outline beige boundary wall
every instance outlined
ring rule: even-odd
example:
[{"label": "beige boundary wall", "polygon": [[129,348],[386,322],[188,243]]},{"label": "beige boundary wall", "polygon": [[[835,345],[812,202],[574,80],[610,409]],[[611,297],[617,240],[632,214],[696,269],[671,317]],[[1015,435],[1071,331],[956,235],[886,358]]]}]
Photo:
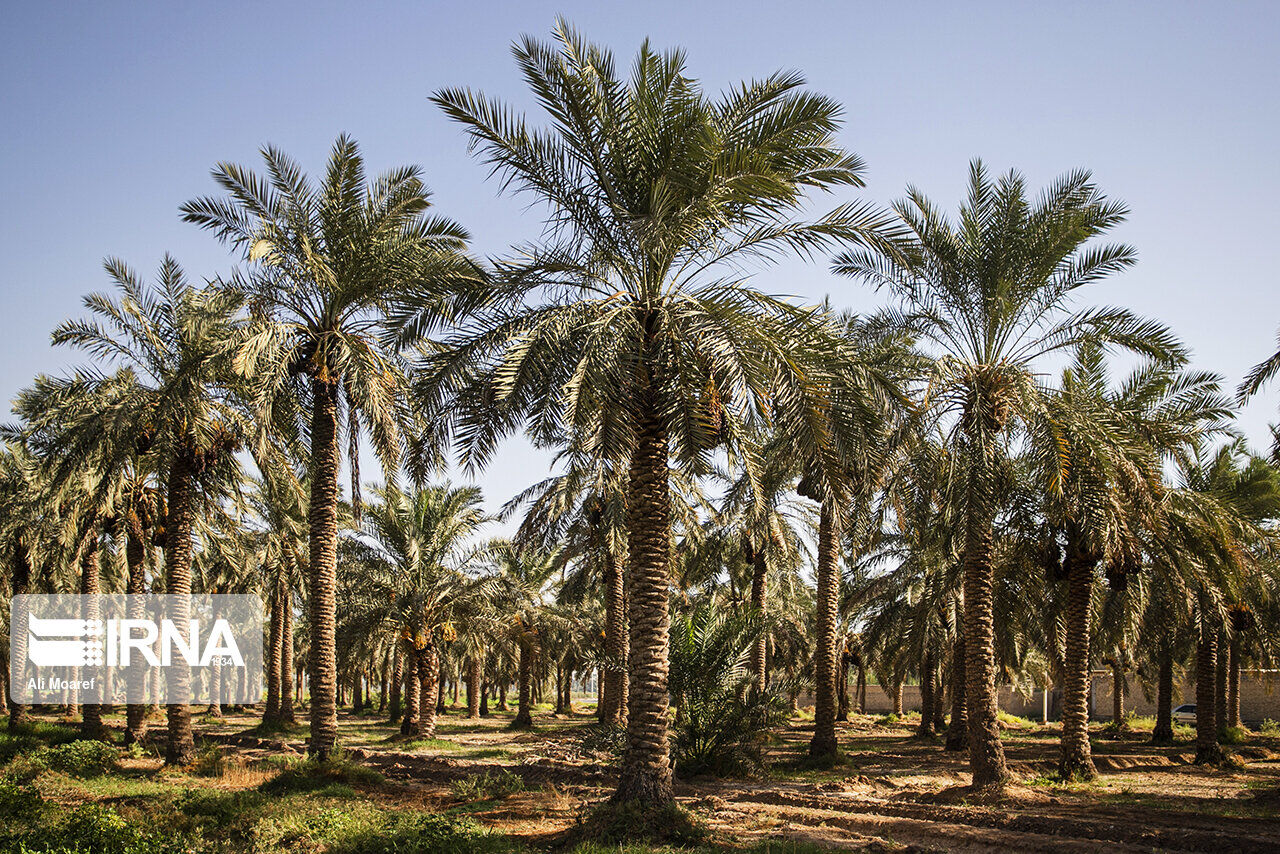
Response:
[{"label": "beige boundary wall", "polygon": [[[1255,727],[1266,719],[1280,721],[1280,670],[1244,670],[1241,674],[1241,717],[1244,723]],[[1000,709],[1008,713],[1038,721],[1047,714],[1049,720],[1059,719],[1060,695],[1059,689],[1037,690],[1028,698],[1006,686],[1001,688],[999,698]],[[1112,717],[1112,674],[1109,670],[1092,672],[1091,716],[1094,720],[1109,721]],[[1150,701],[1130,673],[1125,705],[1126,710],[1142,716],[1155,716],[1154,696]],[[890,690],[870,683],[866,690],[868,714],[889,714],[894,709]],[[903,711],[918,712],[920,708],[919,685],[903,685]],[[1174,706],[1195,701],[1194,681],[1174,688]],[[799,702],[801,706],[812,707],[813,695],[801,695]]]}]

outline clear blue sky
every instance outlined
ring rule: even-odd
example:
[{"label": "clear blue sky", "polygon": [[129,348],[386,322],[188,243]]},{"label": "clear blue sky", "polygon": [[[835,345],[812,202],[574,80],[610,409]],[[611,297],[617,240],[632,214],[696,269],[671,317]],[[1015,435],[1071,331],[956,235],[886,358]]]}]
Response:
[{"label": "clear blue sky", "polygon": [[[847,195],[889,201],[912,182],[949,208],[959,200],[969,159],[980,155],[997,171],[1016,166],[1038,187],[1069,168],[1090,167],[1104,190],[1132,206],[1131,220],[1115,235],[1139,248],[1139,266],[1088,294],[1095,301],[1123,304],[1170,324],[1194,350],[1198,366],[1225,374],[1232,389],[1248,368],[1272,352],[1279,318],[1280,174],[1276,44],[1280,42],[1280,3],[1136,3],[839,3],[590,3],[36,3],[5,0],[0,38],[0,306],[0,397],[7,400],[39,370],[58,371],[82,358],[49,348],[48,331],[60,320],[81,314],[80,294],[107,286],[99,261],[113,254],[150,273],[169,250],[198,278],[227,270],[230,260],[209,236],[179,222],[179,203],[214,189],[207,170],[220,158],[253,164],[262,143],[279,145],[317,173],[337,133],[356,135],[374,171],[410,162],[422,165],[440,211],[465,223],[486,255],[537,234],[537,219],[519,201],[500,197],[483,167],[468,157],[462,135],[426,99],[437,86],[467,85],[527,105],[508,45],[521,33],[547,34],[558,12],[627,61],[642,38],[687,48],[691,72],[712,90],[780,68],[796,68],[848,110],[843,141],[869,163],[869,187]],[[815,265],[789,264],[760,276],[760,287],[866,309],[879,298]],[[480,481],[498,502],[543,474],[544,462],[513,442]],[[1243,412],[1241,426],[1256,444],[1264,446],[1280,393],[1274,388]]]}]

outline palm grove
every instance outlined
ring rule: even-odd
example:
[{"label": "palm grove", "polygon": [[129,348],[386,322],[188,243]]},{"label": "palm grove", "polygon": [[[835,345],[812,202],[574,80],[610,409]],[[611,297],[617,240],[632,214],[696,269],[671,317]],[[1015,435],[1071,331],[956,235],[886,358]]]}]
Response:
[{"label": "palm grove", "polygon": [[[1050,684],[1062,688],[1061,773],[1091,777],[1088,686],[1096,666],[1114,671],[1118,723],[1128,678],[1151,681],[1157,696],[1156,740],[1170,740],[1174,676],[1195,672],[1198,762],[1218,761],[1220,737],[1238,723],[1241,667],[1273,662],[1277,647],[1275,520],[1280,514],[1280,475],[1232,431],[1235,397],[1217,376],[1191,368],[1186,347],[1162,324],[1083,297],[1136,260],[1132,247],[1103,242],[1127,211],[1077,171],[1034,193],[1014,171],[997,177],[975,160],[961,209],[948,216],[915,188],[889,209],[853,201],[810,216],[813,192],[861,187],[864,163],[839,143],[840,106],[783,72],[711,96],[686,76],[684,55],[642,47],[625,73],[610,53],[560,24],[551,43],[522,39],[514,57],[541,111],[536,120],[478,92],[447,88],[432,96],[504,189],[546,216],[539,239],[486,261],[469,254],[467,230],[435,212],[417,167],[369,178],[355,141],[339,137],[323,175],[313,179],[280,150],[263,149],[265,173],[223,162],[212,171],[218,191],[183,205],[182,215],[235,253],[235,271],[198,286],[168,257],[151,283],[117,259],[105,264],[115,292],[85,297],[86,317],[59,326],[53,340],[83,353],[85,366],[66,376],[40,376],[18,397],[0,472],[8,592],[259,592],[268,610],[266,724],[286,724],[305,710],[315,759],[334,755],[340,701],[360,708],[373,702],[408,734],[432,735],[447,686],[465,686],[469,717],[514,701],[520,726],[549,685],[563,710],[575,676],[598,674],[600,723],[626,729],[616,801],[657,809],[672,803],[672,773],[737,773],[758,763],[760,738],[807,691],[814,700],[813,762],[837,759],[837,723],[861,703],[868,670],[888,692],[919,681],[922,736],[968,752],[975,787],[998,789],[1010,781],[997,720],[999,685]],[[518,533],[492,541],[479,490],[442,479],[449,462],[482,472],[502,439],[519,432],[556,455],[552,473],[506,505]],[[869,285],[886,297],[883,309],[863,317],[762,292],[771,263],[794,255],[833,266],[833,296]],[[194,755],[191,708],[167,707],[166,760],[181,765]],[[360,446],[374,450],[386,482],[362,495]],[[1246,379],[1238,398],[1256,393],[1280,366],[1278,353]],[[144,738],[149,709],[129,707],[125,739]],[[80,708],[85,735],[102,736],[101,708]],[[29,712],[10,701],[11,726]]]}]

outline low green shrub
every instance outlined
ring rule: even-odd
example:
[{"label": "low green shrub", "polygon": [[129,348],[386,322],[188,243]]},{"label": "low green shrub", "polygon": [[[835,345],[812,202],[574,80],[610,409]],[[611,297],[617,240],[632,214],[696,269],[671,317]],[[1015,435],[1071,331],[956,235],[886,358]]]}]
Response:
[{"label": "low green shrub", "polygon": [[1270,737],[1276,737],[1280,736],[1280,722],[1272,719],[1264,719],[1260,726],[1259,731],[1262,735]]},{"label": "low green shrub", "polygon": [[1251,734],[1249,730],[1242,726],[1229,726],[1223,728],[1219,736],[1219,743],[1227,745],[1238,745],[1246,743],[1249,739]]},{"label": "low green shrub", "polygon": [[480,801],[506,797],[525,790],[525,785],[522,778],[506,769],[501,769],[495,772],[488,771],[454,781],[450,788],[455,797],[465,802]]},{"label": "low green shrub", "polygon": [[94,740],[79,740],[41,750],[36,755],[43,759],[49,769],[80,778],[90,778],[100,776],[117,769],[119,754],[117,748],[103,742]]},{"label": "low green shrub", "polygon": [[20,785],[11,781],[0,781],[0,820],[7,822],[32,820],[38,816],[42,807],[43,799],[39,791],[34,786]]},{"label": "low green shrub", "polygon": [[75,808],[58,824],[6,838],[0,837],[0,847],[15,854],[188,854],[194,847],[189,839],[160,830],[143,828],[131,823],[116,811],[98,804],[86,804]]}]

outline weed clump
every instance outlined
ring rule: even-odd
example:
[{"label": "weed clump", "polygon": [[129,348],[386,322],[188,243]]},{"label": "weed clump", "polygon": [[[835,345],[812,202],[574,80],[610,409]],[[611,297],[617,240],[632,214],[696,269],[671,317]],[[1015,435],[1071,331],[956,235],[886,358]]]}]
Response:
[{"label": "weed clump", "polygon": [[450,787],[454,796],[465,803],[503,798],[526,790],[524,780],[519,776],[506,769],[501,769],[495,772],[486,771],[482,773],[454,781]]}]

